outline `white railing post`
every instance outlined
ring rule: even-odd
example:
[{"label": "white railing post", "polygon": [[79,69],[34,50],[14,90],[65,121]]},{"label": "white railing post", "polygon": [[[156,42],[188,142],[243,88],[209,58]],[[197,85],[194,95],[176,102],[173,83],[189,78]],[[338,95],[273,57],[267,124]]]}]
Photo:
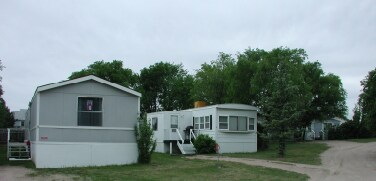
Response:
[{"label": "white railing post", "polygon": [[10,156],[9,154],[10,154],[9,150],[9,146],[10,134],[10,128],[7,128],[7,156],[8,160]]},{"label": "white railing post", "polygon": [[178,129],[176,128],[175,128],[177,133],[179,137],[182,142],[183,145],[184,143],[184,141]]},{"label": "white railing post", "polygon": [[194,139],[196,139],[196,137],[192,129],[190,129],[190,143],[193,144],[192,141],[191,137],[193,136]]},{"label": "white railing post", "polygon": [[325,134],[323,130],[320,130],[320,131],[322,134],[322,140],[324,140],[325,135],[323,134]]}]

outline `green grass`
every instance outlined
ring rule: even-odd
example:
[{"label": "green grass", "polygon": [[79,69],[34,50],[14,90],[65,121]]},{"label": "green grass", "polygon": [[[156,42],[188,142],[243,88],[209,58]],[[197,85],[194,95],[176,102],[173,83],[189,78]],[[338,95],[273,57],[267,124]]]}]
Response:
[{"label": "green grass", "polygon": [[34,164],[30,161],[8,161],[6,158],[6,146],[0,145],[0,167],[6,165],[17,166],[21,166],[34,169],[36,171],[30,176],[41,176],[55,174],[72,175],[76,179],[87,179],[95,181],[107,181],[130,180],[293,180],[307,180],[308,176],[302,174],[275,169],[253,166],[230,162],[220,162],[204,160],[194,160],[186,158],[182,156],[171,156],[167,154],[153,153],[152,164],[137,164],[117,166],[89,167],[73,168],[51,169],[35,169]]},{"label": "green grass", "polygon": [[94,181],[106,181],[129,180],[269,180],[307,180],[308,176],[306,175],[275,169],[253,166],[230,162],[220,162],[204,160],[194,160],[182,157],[183,156],[172,156],[165,154],[153,153],[152,163],[147,165],[143,164],[138,164],[119,166],[89,167],[79,168],[47,169],[36,169],[36,175],[55,174],[61,174],[78,175],[84,179],[90,179]]},{"label": "green grass", "polygon": [[32,161],[9,161],[7,158],[7,149],[6,145],[0,145],[0,166],[6,165],[13,166],[22,166],[28,168],[35,168],[35,167]]},{"label": "green grass", "polygon": [[320,154],[329,148],[326,144],[322,143],[308,142],[299,142],[295,143],[287,143],[286,146],[285,158],[279,158],[277,154],[278,144],[272,142],[267,150],[261,151],[254,153],[240,153],[228,154],[224,154],[225,156],[241,158],[249,158],[260,159],[280,161],[287,162],[307,164],[314,165],[320,165],[321,163]]},{"label": "green grass", "polygon": [[359,143],[363,143],[376,142],[376,138],[366,138],[362,139],[349,139],[348,141],[358,142]]}]

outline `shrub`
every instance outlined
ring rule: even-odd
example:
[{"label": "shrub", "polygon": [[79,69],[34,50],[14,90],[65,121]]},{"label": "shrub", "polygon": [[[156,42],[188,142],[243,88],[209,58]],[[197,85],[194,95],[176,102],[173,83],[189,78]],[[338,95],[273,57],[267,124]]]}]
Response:
[{"label": "shrub", "polygon": [[215,149],[216,142],[209,136],[205,134],[200,134],[197,138],[193,143],[193,144],[195,148],[197,153],[200,154],[205,154],[214,153],[216,152]]},{"label": "shrub", "polygon": [[369,138],[371,135],[369,131],[365,128],[364,124],[358,121],[348,121],[344,123],[337,127],[330,127],[328,130],[328,139],[333,140],[338,139],[336,140],[347,139],[365,138]]},{"label": "shrub", "polygon": [[146,118],[140,118],[138,121],[138,125],[135,126],[135,132],[139,155],[138,156],[138,161],[139,163],[143,163],[145,164],[150,163],[151,159],[151,156],[154,151],[156,146],[156,142],[153,138],[153,131],[151,125],[147,122]]}]

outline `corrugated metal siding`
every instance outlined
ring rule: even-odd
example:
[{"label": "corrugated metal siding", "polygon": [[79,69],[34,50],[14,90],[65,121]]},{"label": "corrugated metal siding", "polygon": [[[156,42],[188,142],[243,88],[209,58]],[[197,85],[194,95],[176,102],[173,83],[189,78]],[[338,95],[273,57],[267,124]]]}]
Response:
[{"label": "corrugated metal siding", "polygon": [[39,141],[50,142],[88,142],[111,143],[131,143],[135,142],[135,132],[128,130],[100,130],[94,129],[96,130],[84,129],[76,129],[46,128],[40,128],[40,132],[39,135],[45,139]]}]

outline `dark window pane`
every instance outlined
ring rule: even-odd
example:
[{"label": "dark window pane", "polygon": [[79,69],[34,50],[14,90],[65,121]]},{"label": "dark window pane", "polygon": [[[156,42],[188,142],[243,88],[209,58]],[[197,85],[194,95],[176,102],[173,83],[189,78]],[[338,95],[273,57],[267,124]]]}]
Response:
[{"label": "dark window pane", "polygon": [[102,113],[100,112],[79,112],[78,115],[78,125],[81,126],[101,126],[102,124]]},{"label": "dark window pane", "polygon": [[219,129],[228,129],[228,125],[227,118],[226,116],[219,116]]},{"label": "dark window pane", "polygon": [[152,118],[152,125],[154,131],[155,129],[155,132],[158,128],[158,118]]},{"label": "dark window pane", "polygon": [[249,130],[255,130],[255,119],[253,118],[249,118]]}]

